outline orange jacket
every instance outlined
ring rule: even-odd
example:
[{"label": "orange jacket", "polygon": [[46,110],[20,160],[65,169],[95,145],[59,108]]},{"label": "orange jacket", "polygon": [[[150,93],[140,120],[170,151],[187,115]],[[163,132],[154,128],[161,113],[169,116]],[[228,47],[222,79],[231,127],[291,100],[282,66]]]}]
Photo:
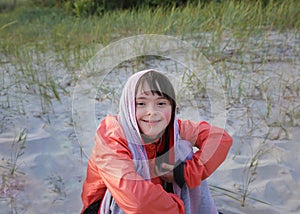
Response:
[{"label": "orange jacket", "polygon": [[[82,195],[83,206],[82,213],[90,204],[103,198],[106,190],[108,188],[120,208],[126,213],[145,213],[145,209],[149,213],[165,213],[167,214],[184,213],[184,205],[181,199],[176,195],[165,191],[162,186],[160,178],[153,175],[151,181],[146,181],[136,173],[135,166],[132,160],[132,155],[130,151],[122,128],[118,122],[116,117],[108,116],[100,123],[95,136],[95,144],[88,162],[86,180],[84,181]],[[205,122],[194,123],[196,122],[178,120],[180,137],[193,143],[199,150],[195,152],[193,158],[185,162],[184,169],[184,180],[190,188],[200,185],[201,181],[205,179],[213,173],[225,159],[232,143],[232,138],[222,129],[212,126]],[[150,174],[154,174],[154,169],[157,147],[157,143],[144,144],[148,157],[149,161]]]}]

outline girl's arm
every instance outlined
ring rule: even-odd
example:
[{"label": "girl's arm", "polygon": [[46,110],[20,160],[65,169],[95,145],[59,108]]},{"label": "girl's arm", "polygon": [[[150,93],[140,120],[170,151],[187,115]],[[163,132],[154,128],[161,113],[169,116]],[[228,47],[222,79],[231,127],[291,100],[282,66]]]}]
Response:
[{"label": "girl's arm", "polygon": [[83,206],[81,213],[85,213],[83,212],[92,204],[97,202],[101,203],[100,202],[103,198],[107,188],[103,182],[102,178],[99,175],[98,170],[94,163],[92,159],[89,159],[87,167],[87,173],[86,178],[83,184],[82,192],[81,197],[82,198]]},{"label": "girl's arm", "polygon": [[155,184],[150,181],[146,181],[140,176],[136,172],[132,157],[120,125],[114,117],[108,117],[102,122],[97,131],[95,138],[95,146],[92,154],[93,160],[97,166],[104,183],[121,209],[126,213],[184,213],[184,205],[181,199],[177,195],[166,192],[161,185]]},{"label": "girl's arm", "polygon": [[198,123],[186,120],[187,121],[179,121],[179,130],[181,138],[189,141],[195,145],[199,150],[195,152],[192,159],[185,162],[185,164],[180,164],[176,167],[174,171],[174,175],[176,182],[182,185],[185,181],[190,188],[193,188],[200,185],[201,181],[205,179],[213,173],[222,163],[225,159],[227,155],[232,144],[232,137],[223,129],[216,127],[212,126],[206,122],[202,122]]}]

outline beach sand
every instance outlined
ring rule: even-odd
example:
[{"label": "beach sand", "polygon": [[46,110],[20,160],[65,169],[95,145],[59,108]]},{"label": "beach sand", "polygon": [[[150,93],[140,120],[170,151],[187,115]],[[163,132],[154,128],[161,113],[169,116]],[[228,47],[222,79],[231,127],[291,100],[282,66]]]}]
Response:
[{"label": "beach sand", "polygon": [[[244,67],[226,69],[231,76],[231,96],[235,99],[228,99],[226,128],[235,140],[226,160],[216,172],[208,179],[217,206],[223,214],[258,213],[300,213],[300,137],[299,106],[300,102],[299,93],[300,60],[295,53],[299,51],[299,44],[291,39],[290,44],[275,31],[269,39],[274,42],[275,49],[273,55],[285,57],[258,66],[260,71],[249,73],[241,71]],[[0,201],[1,213],[79,213],[82,207],[80,195],[82,186],[85,176],[88,157],[93,145],[93,136],[96,129],[96,124],[110,109],[108,104],[105,110],[99,107],[96,122],[72,113],[72,106],[73,98],[71,94],[62,95],[61,102],[53,100],[54,111],[41,115],[38,99],[35,95],[26,93],[24,97],[24,109],[27,114],[19,114],[17,107],[1,108],[0,157],[0,172],[2,176],[0,194]],[[17,160],[17,169],[13,176],[9,175],[12,164],[12,156],[18,147],[12,147],[22,128],[26,128],[26,144],[22,154]],[[263,98],[259,97],[261,93],[265,93],[272,100],[272,109],[268,118],[265,117],[268,106]],[[285,120],[287,114],[293,111],[297,114],[293,119]],[[238,97],[238,89],[242,82],[244,94]],[[12,90],[11,94],[1,94],[1,100],[4,104],[6,96],[14,95]],[[76,83],[72,83],[66,90],[72,91]],[[83,127],[87,132],[78,132],[78,127]],[[286,44],[279,51],[278,44]],[[76,121],[77,133],[74,127],[74,116]],[[287,91],[288,87],[299,91]],[[13,104],[18,105],[18,100],[12,101]],[[268,57],[262,51],[260,56]],[[256,87],[266,87],[260,91]],[[241,200],[246,193],[245,201]],[[90,98],[91,104],[95,100]],[[225,85],[226,79],[222,78]]]}]

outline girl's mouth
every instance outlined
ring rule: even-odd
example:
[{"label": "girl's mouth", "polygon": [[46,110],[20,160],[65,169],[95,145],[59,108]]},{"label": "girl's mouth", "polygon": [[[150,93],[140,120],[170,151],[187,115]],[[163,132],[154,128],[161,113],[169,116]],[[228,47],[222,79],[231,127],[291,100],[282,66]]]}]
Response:
[{"label": "girl's mouth", "polygon": [[146,123],[152,124],[160,122],[160,120],[141,120]]}]

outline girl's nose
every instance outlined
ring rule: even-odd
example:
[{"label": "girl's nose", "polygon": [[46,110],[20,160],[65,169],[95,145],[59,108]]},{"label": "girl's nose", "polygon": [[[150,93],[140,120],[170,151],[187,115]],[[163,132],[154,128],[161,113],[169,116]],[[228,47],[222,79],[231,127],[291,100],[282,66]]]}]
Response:
[{"label": "girl's nose", "polygon": [[147,106],[147,114],[150,115],[155,114],[156,110],[155,105],[151,104]]}]

